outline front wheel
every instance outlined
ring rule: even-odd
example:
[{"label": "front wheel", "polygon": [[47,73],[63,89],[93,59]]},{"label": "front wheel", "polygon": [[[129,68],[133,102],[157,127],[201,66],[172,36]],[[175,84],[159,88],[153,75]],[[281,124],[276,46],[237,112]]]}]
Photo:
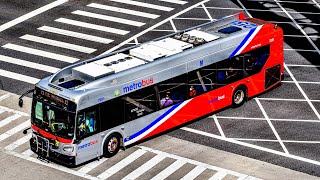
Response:
[{"label": "front wheel", "polygon": [[237,88],[234,92],[232,98],[232,107],[237,108],[235,107],[239,107],[244,104],[246,97],[247,91],[246,93],[246,88],[245,88],[241,86]]},{"label": "front wheel", "polygon": [[104,156],[107,157],[111,157],[118,153],[118,152],[120,148],[120,136],[117,134],[111,134],[106,140],[104,144]]}]

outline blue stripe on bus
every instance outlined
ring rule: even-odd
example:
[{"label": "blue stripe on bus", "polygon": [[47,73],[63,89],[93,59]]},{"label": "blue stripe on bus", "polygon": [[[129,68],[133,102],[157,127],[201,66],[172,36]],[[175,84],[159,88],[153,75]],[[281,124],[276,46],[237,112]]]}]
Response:
[{"label": "blue stripe on bus", "polygon": [[240,44],[236,49],[229,57],[230,58],[236,55],[236,54],[242,47],[254,32],[256,29],[257,28],[254,28],[250,30],[250,31]]},{"label": "blue stripe on bus", "polygon": [[124,142],[126,142],[133,139],[137,137],[149,129],[160,121],[175,109],[182,103],[179,103],[177,104],[172,107],[167,111],[163,114],[150,124],[141,130],[134,134],[130,136],[128,140],[127,139],[126,137],[124,140]]}]

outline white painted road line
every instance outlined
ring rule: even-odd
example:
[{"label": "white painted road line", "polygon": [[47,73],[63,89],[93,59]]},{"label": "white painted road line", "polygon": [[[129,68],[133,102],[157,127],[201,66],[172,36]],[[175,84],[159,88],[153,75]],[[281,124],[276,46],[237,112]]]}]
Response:
[{"label": "white painted road line", "polygon": [[5,111],[6,110],[0,109],[0,114],[4,113]]},{"label": "white painted road line", "polygon": [[148,8],[153,9],[164,11],[171,11],[175,8],[168,7],[157,5],[146,3],[130,0],[109,0],[111,1],[121,3],[132,5]]},{"label": "white painted road line", "polygon": [[281,139],[279,135],[273,125],[267,114],[259,100],[256,97],[255,100],[262,112],[269,125],[273,132],[279,142],[285,153],[289,154],[288,150],[287,149]]},{"label": "white painted road line", "polygon": [[47,26],[43,26],[37,29],[44,31],[58,34],[71,37],[82,39],[95,42],[106,44],[113,42],[113,40],[96,36],[80,33],[66,30],[52,27]]},{"label": "white painted road line", "polygon": [[316,68],[320,68],[320,65],[306,65],[292,64],[286,64],[288,68],[289,67],[307,67]]},{"label": "white painted road line", "polygon": [[57,68],[41,64],[36,63],[23,60],[6,56],[0,55],[0,61],[9,63],[18,65],[27,67],[44,71],[52,73],[58,72],[59,68]]},{"label": "white painted road line", "polygon": [[5,147],[5,149],[11,151],[15,149],[21,145],[27,142],[31,139],[32,135],[31,133],[30,133],[26,135],[12,143]]},{"label": "white painted road line", "polygon": [[221,136],[224,137],[225,137],[225,135],[218,120],[216,115],[214,115],[212,116],[217,127],[219,131]]},{"label": "white painted road line", "polygon": [[303,29],[296,21],[286,10],[277,0],[274,0],[274,1],[282,10],[292,21],[300,31],[301,32],[302,32],[310,43],[318,53],[319,54],[320,54],[320,50],[319,49],[311,39]]},{"label": "white painted road line", "polygon": [[319,166],[320,164],[320,162],[318,161],[313,160],[290,154],[287,154],[283,152],[259,146],[244,142],[233,140],[235,139],[229,138],[224,138],[220,136],[209,133],[194,129],[185,127],[180,128],[180,129],[197,134],[213,138],[236,144],[251,148],[274,154],[290,158],[317,165]]},{"label": "white painted road line", "polygon": [[23,116],[31,116],[27,113],[23,112],[12,109],[2,106],[0,106],[0,111],[4,111],[11,112],[17,114],[19,114]]},{"label": "white painted road line", "polygon": [[312,0],[313,2],[313,4],[314,2],[316,6],[320,9],[320,5],[319,4],[316,0]]},{"label": "white painted road line", "polygon": [[0,128],[12,122],[13,121],[17,120],[19,118],[23,116],[20,114],[14,114],[6,118],[1,121],[0,122]]},{"label": "white painted road line", "polygon": [[150,169],[156,165],[161,161],[166,158],[164,157],[166,156],[159,155],[157,155],[151,159],[138,168],[136,169],[125,177],[124,176],[123,180],[128,180],[135,179],[137,178]]},{"label": "white painted road line", "polygon": [[[313,82],[301,81],[297,81],[297,83],[302,84],[320,84],[320,82]],[[282,83],[296,83],[293,81],[282,81]]]},{"label": "white painted road line", "polygon": [[211,178],[208,179],[211,180],[221,180],[228,174],[225,172],[219,172],[215,173]]},{"label": "white painted road line", "polygon": [[148,13],[127,9],[116,7],[104,5],[95,3],[92,3],[88,5],[87,6],[104,10],[111,11],[119,13],[127,14],[137,16],[153,19],[155,19],[159,17],[161,15],[159,15]]},{"label": "white painted road line", "polygon": [[177,30],[174,24],[172,19],[171,18],[170,23],[175,33],[176,31],[177,33]]},{"label": "white painted road line", "polygon": [[115,34],[124,35],[129,33],[129,31],[122,30],[114,28],[98,25],[84,22],[73,20],[65,18],[60,18],[55,20],[56,22],[60,22],[63,23],[80,27],[89,28],[87,29],[92,29],[105,32],[111,33]]},{"label": "white painted road line", "polygon": [[63,48],[72,50],[76,51],[90,54],[96,51],[96,49],[91,48],[82,46],[69,43],[58,41],[46,38],[35,36],[27,34],[19,38],[31,41],[36,42],[53,46]]},{"label": "white painted road line", "polygon": [[183,5],[189,2],[185,1],[179,0],[158,0],[160,1],[172,3],[177,4]]},{"label": "white painted road line", "polygon": [[123,46],[132,41],[136,38],[137,38],[150,31],[169,21],[171,20],[169,19],[173,19],[191,10],[200,5],[209,1],[210,0],[204,0],[187,8],[173,15],[158,23],[150,27],[126,40],[103,53],[101,55],[107,54],[117,49],[118,49]]},{"label": "white painted road line", "polygon": [[198,176],[204,171],[207,169],[205,167],[197,166],[193,169],[182,178],[180,179],[183,180],[187,180],[194,179]]},{"label": "white painted road line", "polygon": [[78,172],[80,172],[86,174],[92,170],[93,169],[97,167],[109,159],[107,158],[101,158],[103,159],[96,160],[92,162],[88,163],[78,170]]},{"label": "white painted road line", "polygon": [[3,46],[1,47],[5,48],[22,52],[35,55],[44,57],[48,58],[65,62],[69,63],[73,63],[79,60],[79,59],[63,55],[58,54],[45,51],[36,49],[23,46],[12,44],[10,43]]},{"label": "white painted road line", "polygon": [[291,73],[290,69],[285,65],[287,64],[284,64],[284,67],[287,72],[290,76],[291,78],[294,82],[304,97],[314,112],[320,121],[320,115],[319,113],[312,103],[309,98],[299,84],[292,73]]},{"label": "white painted road line", "polygon": [[139,149],[137,150],[128,156],[124,159],[119,162],[105,171],[99,175],[97,177],[101,179],[106,179],[116,173],[122,169],[126,166],[133,162],[133,161],[137,159],[141,156],[147,152],[147,151]]},{"label": "white painted road line", "polygon": [[17,80],[25,82],[32,84],[35,84],[41,80],[39,79],[28,76],[12,72],[0,69],[0,76],[1,76]]},{"label": "white painted road line", "polygon": [[0,142],[6,139],[14,134],[15,134],[21,131],[30,126],[31,126],[30,120],[28,120],[11,129],[0,135]]},{"label": "white painted road line", "polygon": [[5,151],[7,154],[12,155],[16,157],[30,161],[34,163],[40,164],[40,165],[49,167],[63,172],[77,176],[83,178],[94,180],[102,180],[93,176],[81,173],[70,168],[65,167],[57,164],[44,162],[43,161],[39,161],[39,159],[31,157],[32,156],[26,156],[19,153],[17,153],[13,151]]},{"label": "white painted road line", "polygon": [[186,162],[182,160],[179,159],[177,160],[169,166],[154,177],[150,180],[159,180],[164,179],[168,177],[177,170],[183,166]]},{"label": "white painted road line", "polygon": [[33,154],[34,154],[32,150],[30,149],[27,150],[20,154],[24,155],[22,156],[27,156],[27,157],[32,155]]},{"label": "white painted road line", "polygon": [[111,16],[103,15],[89,12],[78,10],[71,13],[75,14],[80,15],[93,18],[99,19],[107,21],[117,22],[118,23],[130,25],[140,27],[146,24],[141,22],[125,19]]},{"label": "white painted road line", "polygon": [[202,6],[208,17],[209,17],[210,21],[213,21],[213,19],[211,15],[205,6],[203,2]]},{"label": "white painted road line", "polygon": [[4,24],[0,26],[0,32],[1,32],[24,21],[29,19],[44,12],[62,4],[66,2],[68,2],[68,0],[58,0],[51,3],[33,11],[17,18]]},{"label": "white painted road line", "polygon": [[[11,96],[13,94],[10,93],[0,96],[0,101],[1,101]],[[1,60],[0,59],[0,61],[1,61]]]}]

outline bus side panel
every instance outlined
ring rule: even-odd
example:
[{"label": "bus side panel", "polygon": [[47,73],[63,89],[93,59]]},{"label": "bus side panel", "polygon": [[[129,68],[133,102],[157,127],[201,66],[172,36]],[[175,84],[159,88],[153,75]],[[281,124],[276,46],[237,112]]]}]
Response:
[{"label": "bus side panel", "polygon": [[200,117],[218,110],[231,105],[231,100],[232,88],[228,85],[215,90],[196,97],[192,99],[188,100],[178,106],[182,109],[180,109],[168,119],[155,129],[143,138],[144,139],[165,131],[193,120]]}]

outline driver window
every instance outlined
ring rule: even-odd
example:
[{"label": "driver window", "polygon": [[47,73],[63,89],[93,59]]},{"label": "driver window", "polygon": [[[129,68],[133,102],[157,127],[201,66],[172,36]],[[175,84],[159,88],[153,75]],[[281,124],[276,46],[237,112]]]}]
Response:
[{"label": "driver window", "polygon": [[87,111],[79,113],[77,120],[77,125],[78,133],[79,137],[82,137],[90,135],[95,132],[97,131],[97,121],[96,119],[97,115],[95,110],[91,111]]}]

